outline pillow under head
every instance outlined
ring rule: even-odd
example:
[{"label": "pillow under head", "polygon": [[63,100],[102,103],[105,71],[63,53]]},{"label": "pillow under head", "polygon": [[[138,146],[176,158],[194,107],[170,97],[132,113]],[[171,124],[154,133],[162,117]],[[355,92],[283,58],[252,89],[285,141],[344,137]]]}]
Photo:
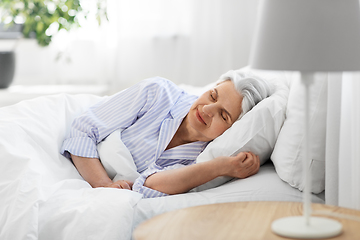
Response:
[{"label": "pillow under head", "polygon": [[[256,75],[274,83],[275,87],[274,93],[269,97],[263,100],[259,103],[219,137],[212,141],[198,157],[196,162],[203,162],[208,161],[220,156],[234,156],[241,152],[250,151],[259,156],[261,164],[265,163],[269,159],[274,147],[281,128],[284,122],[287,102],[289,91],[286,75],[282,73],[257,72]],[[218,186],[232,179],[229,177],[219,177],[196,188],[195,191],[200,191]],[[244,71],[251,73],[249,69],[241,69],[240,71]]]}]

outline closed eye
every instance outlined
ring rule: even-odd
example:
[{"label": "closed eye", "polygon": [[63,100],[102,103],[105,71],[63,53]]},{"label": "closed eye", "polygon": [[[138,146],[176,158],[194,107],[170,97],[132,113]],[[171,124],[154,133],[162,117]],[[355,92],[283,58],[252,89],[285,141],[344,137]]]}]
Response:
[{"label": "closed eye", "polygon": [[223,114],[225,113],[221,113],[221,118],[222,116],[223,120],[227,121],[227,119],[225,115]]},{"label": "closed eye", "polygon": [[215,91],[210,91],[210,96],[213,101],[216,101],[216,98]]},{"label": "closed eye", "polygon": [[[229,124],[232,120],[230,113],[225,109],[222,109],[220,113],[220,115],[224,121],[228,122]],[[216,102],[219,97],[219,94],[216,88],[210,91],[210,96],[212,101]]]}]

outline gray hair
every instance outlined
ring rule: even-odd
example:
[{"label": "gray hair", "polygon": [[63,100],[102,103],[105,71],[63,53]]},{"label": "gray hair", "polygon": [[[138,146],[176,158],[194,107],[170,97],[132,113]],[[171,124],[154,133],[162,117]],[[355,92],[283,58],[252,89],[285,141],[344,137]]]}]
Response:
[{"label": "gray hair", "polygon": [[238,120],[241,118],[257,104],[264,99],[270,96],[274,91],[274,86],[264,79],[263,79],[248,72],[244,72],[231,70],[221,76],[217,82],[219,84],[225,81],[231,80],[234,84],[237,91],[243,96],[241,113]]}]

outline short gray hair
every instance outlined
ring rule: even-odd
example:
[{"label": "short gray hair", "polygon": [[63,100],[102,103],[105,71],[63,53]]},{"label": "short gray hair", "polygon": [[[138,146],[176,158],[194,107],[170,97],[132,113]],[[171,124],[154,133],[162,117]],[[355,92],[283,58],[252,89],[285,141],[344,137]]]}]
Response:
[{"label": "short gray hair", "polygon": [[226,73],[220,76],[219,80],[216,82],[219,84],[225,81],[230,80],[234,83],[236,90],[243,96],[241,113],[238,120],[241,118],[257,104],[264,99],[270,96],[274,91],[274,86],[264,79],[263,79],[248,72],[243,72],[239,70],[235,71],[231,70]]}]

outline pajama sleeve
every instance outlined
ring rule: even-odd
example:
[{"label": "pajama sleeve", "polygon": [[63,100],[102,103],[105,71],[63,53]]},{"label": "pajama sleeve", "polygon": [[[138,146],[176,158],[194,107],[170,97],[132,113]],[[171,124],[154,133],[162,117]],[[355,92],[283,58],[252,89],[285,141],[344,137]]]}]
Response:
[{"label": "pajama sleeve", "polygon": [[153,174],[163,171],[172,169],[176,169],[181,168],[186,166],[187,165],[180,164],[176,164],[166,167],[162,168],[154,163],[136,179],[133,185],[133,190],[142,194],[144,198],[152,198],[157,197],[168,196],[168,194],[149,188],[144,186],[144,183],[147,178],[148,177]]},{"label": "pajama sleeve", "polygon": [[70,136],[64,140],[62,147],[60,151],[64,156],[70,158],[70,153],[78,156],[90,158],[98,158],[98,155],[96,145],[113,132],[118,129],[125,129],[131,125],[145,114],[161,97],[163,91],[161,78],[154,78],[145,80],[135,85],[112,96],[110,98],[95,105],[83,114],[74,120],[70,132]]}]

